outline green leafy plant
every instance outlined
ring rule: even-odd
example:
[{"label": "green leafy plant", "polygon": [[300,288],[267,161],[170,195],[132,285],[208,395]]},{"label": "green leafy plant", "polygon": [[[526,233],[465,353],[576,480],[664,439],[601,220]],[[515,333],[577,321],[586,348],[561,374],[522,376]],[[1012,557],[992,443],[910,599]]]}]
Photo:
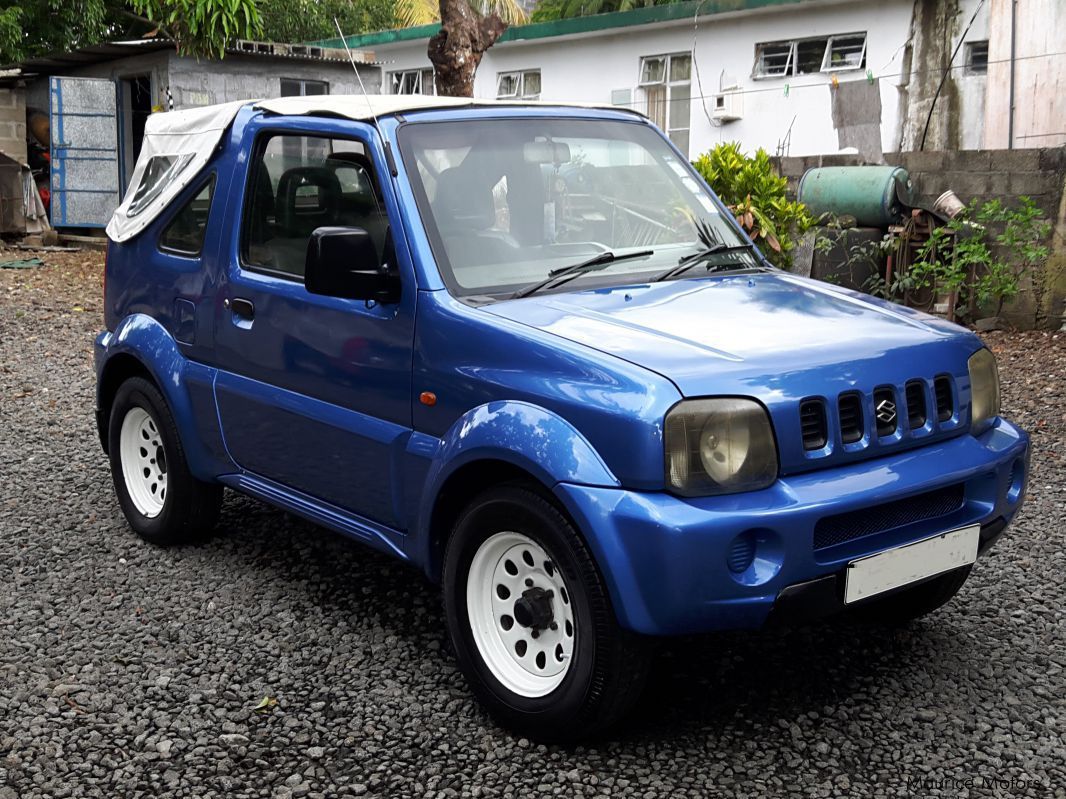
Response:
[{"label": "green leafy plant", "polygon": [[16,3],[0,0],[0,60],[11,62],[33,56],[82,47],[105,41],[138,38],[148,35],[157,35],[173,39],[181,53],[198,57],[220,57],[235,38],[255,38],[262,32],[262,18],[255,0],[86,0],[76,3],[62,3],[55,0],[24,0]]},{"label": "green leafy plant", "polygon": [[[440,0],[397,0],[393,6],[395,14],[402,26],[409,27],[429,24],[441,20]],[[469,5],[476,12],[483,15],[498,14],[502,20],[510,24],[523,24],[528,21],[528,15],[524,6],[517,0],[470,0]]]},{"label": "green leafy plant", "polygon": [[[813,249],[824,256],[831,256],[835,253],[844,256],[839,269],[850,277],[849,285],[858,286],[858,275],[872,272],[871,276],[862,282],[861,289],[875,296],[890,299],[900,296],[909,288],[906,276],[894,275],[887,284],[882,273],[886,258],[896,246],[891,236],[886,236],[875,242],[861,236],[857,241],[852,240],[852,235],[856,230],[853,217],[836,217],[826,214],[820,221],[820,226],[813,231],[814,236]],[[830,276],[821,278],[832,283],[843,282]]]},{"label": "green leafy plant", "polygon": [[134,12],[157,24],[165,34],[176,42],[179,52],[188,55],[223,57],[226,47],[239,38],[255,39],[263,29],[262,17],[254,0],[131,0],[130,4]]},{"label": "green leafy plant", "polygon": [[994,315],[999,316],[1005,302],[1019,294],[1021,277],[1047,259],[1050,251],[1046,243],[1052,226],[1030,197],[1020,196],[1016,207],[1008,207],[997,199],[971,205],[943,226],[936,228],[918,250],[917,256],[908,273],[915,288],[928,287],[949,295],[955,302],[954,313],[963,316],[972,315],[979,308],[989,308],[995,303]]},{"label": "green leafy plant", "polygon": [[799,238],[816,221],[804,204],[787,198],[787,180],[776,173],[768,154],[761,147],[752,157],[743,153],[738,143],[721,143],[696,159],[692,164],[733,213],[739,223],[757,243],[766,244],[766,255],[777,265],[787,269],[791,264],[793,251]]},{"label": "green leafy plant", "polygon": [[567,18],[623,11],[628,11],[638,8],[681,2],[683,0],[540,0],[532,12],[531,21],[536,22],[552,21]]}]

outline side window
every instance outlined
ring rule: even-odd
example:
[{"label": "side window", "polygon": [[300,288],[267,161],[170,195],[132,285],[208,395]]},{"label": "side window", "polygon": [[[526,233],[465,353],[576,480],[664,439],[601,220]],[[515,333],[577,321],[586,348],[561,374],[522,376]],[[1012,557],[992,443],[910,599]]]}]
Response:
[{"label": "side window", "polygon": [[308,239],[316,228],[326,226],[358,227],[367,230],[380,256],[386,238],[388,223],[370,159],[363,144],[355,141],[296,135],[272,135],[259,145],[250,173],[250,182],[246,196],[245,224],[242,236],[242,258],[246,266],[302,279]]},{"label": "side window", "polygon": [[127,215],[132,217],[142,212],[163,190],[192,160],[193,154],[187,153],[178,155],[162,155],[152,156],[148,161],[128,207]]},{"label": "side window", "polygon": [[164,250],[188,256],[198,256],[202,250],[207,222],[209,216],[215,182],[214,175],[178,212],[160,236],[159,247]]}]

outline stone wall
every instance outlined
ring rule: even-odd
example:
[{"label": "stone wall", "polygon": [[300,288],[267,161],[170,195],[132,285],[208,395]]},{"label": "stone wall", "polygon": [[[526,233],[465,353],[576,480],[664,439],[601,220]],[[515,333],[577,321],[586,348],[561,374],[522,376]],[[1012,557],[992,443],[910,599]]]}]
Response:
[{"label": "stone wall", "polygon": [[[997,198],[1008,204],[1016,203],[1018,195],[1030,196],[1054,225],[1049,244],[1051,252],[1048,262],[1022,282],[1021,293],[1005,310],[1004,316],[1014,325],[1025,328],[1059,328],[1066,319],[1066,147],[1049,149],[996,150],[885,153],[886,163],[907,168],[918,204],[928,207],[944,190],[952,189],[964,203]],[[808,169],[820,166],[850,166],[860,164],[858,156],[829,155],[781,158],[777,161],[781,174],[789,180],[790,189],[794,195],[800,178]]]},{"label": "stone wall", "polygon": [[26,163],[27,157],[26,130],[26,112],[25,93],[22,87],[0,88],[0,152],[21,164]]}]

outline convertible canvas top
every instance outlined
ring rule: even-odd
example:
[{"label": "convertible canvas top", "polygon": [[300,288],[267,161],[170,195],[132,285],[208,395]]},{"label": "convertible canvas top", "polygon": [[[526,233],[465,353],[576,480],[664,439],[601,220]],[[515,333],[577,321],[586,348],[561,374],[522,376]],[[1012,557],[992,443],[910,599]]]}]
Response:
[{"label": "convertible canvas top", "polygon": [[153,114],[147,118],[141,150],[126,194],[107,225],[106,232],[113,241],[122,242],[131,239],[147,227],[192,180],[203,170],[235,116],[250,101],[243,100],[223,104],[179,111]]},{"label": "convertible canvas top", "polygon": [[369,121],[376,117],[412,111],[477,106],[565,106],[586,108],[611,107],[588,104],[517,101],[502,101],[442,96],[391,95],[327,95],[234,101],[230,103],[149,115],[146,123],[142,147],[126,194],[107,225],[106,232],[113,241],[122,242],[131,239],[145,229],[204,168],[216,150],[224,134],[241,108],[249,105],[269,113],[280,115],[311,115],[341,117],[358,121]]}]

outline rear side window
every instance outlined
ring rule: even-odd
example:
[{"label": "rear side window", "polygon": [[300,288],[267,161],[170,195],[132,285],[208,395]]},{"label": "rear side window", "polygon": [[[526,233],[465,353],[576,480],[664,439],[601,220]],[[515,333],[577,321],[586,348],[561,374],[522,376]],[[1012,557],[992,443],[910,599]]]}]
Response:
[{"label": "rear side window", "polygon": [[212,174],[211,179],[182,207],[162,233],[159,243],[161,249],[183,255],[196,256],[200,254],[203,247],[205,232],[212,202],[215,178]]},{"label": "rear side window", "polygon": [[140,213],[162,192],[166,185],[174,180],[189,164],[193,158],[192,152],[178,155],[159,155],[151,157],[146,164],[127,211],[127,216],[134,217]]},{"label": "rear side window", "polygon": [[242,238],[242,259],[246,266],[302,281],[308,240],[315,228],[327,226],[359,227],[368,231],[380,257],[386,236],[388,224],[371,160],[361,142],[297,135],[273,135],[259,145],[250,173]]}]

